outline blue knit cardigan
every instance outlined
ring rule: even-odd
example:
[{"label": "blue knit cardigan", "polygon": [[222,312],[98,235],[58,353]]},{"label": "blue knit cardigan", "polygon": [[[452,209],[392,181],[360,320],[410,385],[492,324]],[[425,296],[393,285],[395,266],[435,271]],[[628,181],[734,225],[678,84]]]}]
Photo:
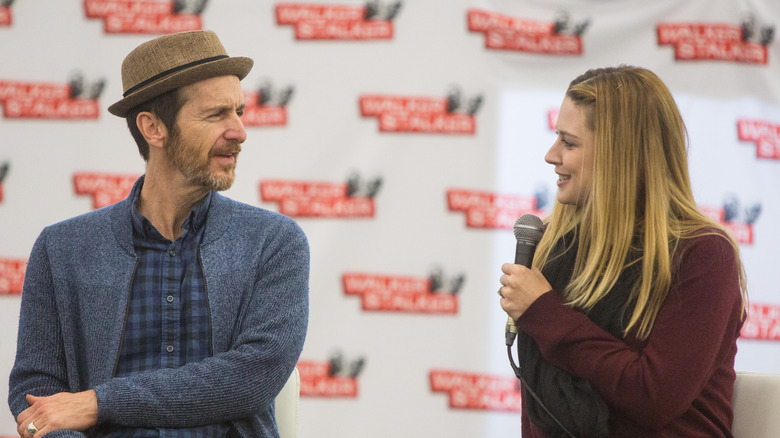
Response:
[{"label": "blue knit cardigan", "polygon": [[[32,249],[24,283],[15,364],[10,375],[9,404],[14,417],[28,407],[25,394],[42,395],[95,389],[98,401],[98,423],[108,422],[133,427],[188,427],[229,421],[243,437],[279,437],[274,418],[274,401],[297,362],[304,343],[308,319],[309,246],[304,233],[294,221],[279,214],[234,201],[215,193],[209,207],[205,232],[198,253],[205,278],[211,322],[211,357],[176,369],[164,369],[124,378],[113,378],[118,359],[137,258],[134,253],[129,198],[111,206],[55,224],[44,229]],[[57,431],[47,437],[85,436],[74,431]],[[144,178],[140,178],[133,190],[138,190]]]}]

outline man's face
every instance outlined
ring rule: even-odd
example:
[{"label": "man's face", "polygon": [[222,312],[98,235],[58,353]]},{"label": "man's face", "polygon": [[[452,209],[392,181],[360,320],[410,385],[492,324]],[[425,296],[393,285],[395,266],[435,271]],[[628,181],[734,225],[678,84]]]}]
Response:
[{"label": "man's face", "polygon": [[239,79],[235,76],[220,76],[202,81],[180,88],[180,97],[185,102],[178,114],[176,124],[171,131],[165,149],[166,155],[173,167],[188,179],[189,183],[210,190],[220,191],[229,189],[234,181],[236,164],[241,145],[246,139],[246,132],[240,118],[243,114],[245,106]]}]

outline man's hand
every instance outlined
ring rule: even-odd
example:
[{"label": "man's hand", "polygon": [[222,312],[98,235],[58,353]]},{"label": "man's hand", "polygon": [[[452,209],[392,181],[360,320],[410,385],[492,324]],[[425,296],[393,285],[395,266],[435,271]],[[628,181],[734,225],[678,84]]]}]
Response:
[{"label": "man's hand", "polygon": [[51,396],[43,397],[28,395],[26,397],[30,407],[20,413],[17,418],[17,430],[21,438],[30,438],[33,436],[27,431],[28,424],[33,423],[38,432],[34,435],[38,437],[50,432],[61,429],[83,431],[97,423],[98,411],[96,394],[94,389],[77,393],[58,393]]}]

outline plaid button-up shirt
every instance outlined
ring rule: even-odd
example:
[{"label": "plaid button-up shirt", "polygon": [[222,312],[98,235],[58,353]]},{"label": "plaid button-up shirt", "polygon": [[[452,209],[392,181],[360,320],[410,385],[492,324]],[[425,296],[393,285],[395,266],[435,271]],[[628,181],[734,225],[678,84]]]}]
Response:
[{"label": "plaid button-up shirt", "polygon": [[[198,252],[205,226],[206,216],[211,198],[211,192],[194,207],[182,226],[182,235],[172,242],[160,234],[149,221],[133,207],[132,218],[134,245],[138,261],[133,281],[121,351],[115,377],[124,377],[165,368],[177,368],[191,362],[197,362],[210,356],[210,323],[206,287]],[[109,437],[225,437],[230,428],[226,423],[208,426],[183,429],[147,429],[116,427],[99,428]],[[136,205],[139,190],[134,201]]]}]

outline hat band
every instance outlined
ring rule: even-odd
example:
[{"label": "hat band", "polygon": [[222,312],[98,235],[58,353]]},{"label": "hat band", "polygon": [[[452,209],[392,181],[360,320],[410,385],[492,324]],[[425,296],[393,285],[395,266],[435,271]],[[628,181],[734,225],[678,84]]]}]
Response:
[{"label": "hat band", "polygon": [[172,68],[156,75],[132,87],[122,94],[125,97],[137,90],[157,80],[181,70],[221,59],[228,58],[228,55],[221,55],[213,57],[206,58]]}]

